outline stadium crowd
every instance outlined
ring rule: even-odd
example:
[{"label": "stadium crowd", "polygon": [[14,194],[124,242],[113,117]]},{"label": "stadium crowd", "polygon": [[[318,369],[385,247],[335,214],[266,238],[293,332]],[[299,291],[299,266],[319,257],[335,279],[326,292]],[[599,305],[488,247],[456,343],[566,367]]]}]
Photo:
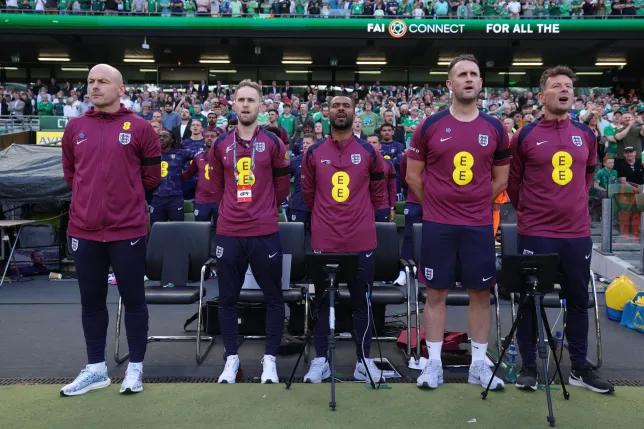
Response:
[{"label": "stadium crowd", "polygon": [[[301,154],[305,138],[309,137],[308,145],[330,134],[328,99],[336,93],[352,96],[356,107],[354,133],[364,139],[379,143],[381,153],[393,164],[392,177],[396,181],[389,187],[392,210],[396,201],[404,200],[406,191],[401,175],[403,154],[416,128],[423,119],[449,107],[449,92],[444,85],[403,86],[375,84],[367,85],[357,83],[352,87],[339,86],[331,90],[312,86],[294,87],[287,81],[280,85],[275,81],[263,86],[264,97],[258,120],[259,125],[270,129],[286,143],[292,156],[296,158]],[[169,92],[150,90],[148,86],[131,87],[121,100],[122,104],[150,122],[170,148],[184,150],[177,158],[174,184],[164,190],[175,197],[172,207],[183,207],[182,199],[194,199],[199,175],[197,170],[184,174],[183,169],[220,135],[235,127],[237,120],[231,101],[232,88],[219,81],[209,86],[203,81],[197,83],[191,82],[182,87],[175,87]],[[639,212],[631,189],[637,193],[644,180],[642,146],[644,106],[635,90],[620,90],[616,93],[596,92],[577,96],[570,114],[571,118],[587,124],[599,138],[597,172],[590,194],[591,214],[597,219],[600,215],[601,199],[607,197],[609,185],[621,183],[625,188],[617,200],[616,209],[622,235],[628,238],[639,239]],[[60,86],[53,77],[48,83],[38,81],[26,90],[10,90],[0,87],[0,115],[52,115],[72,118],[82,115],[91,107],[85,82],[74,85],[70,81]],[[543,116],[543,108],[536,94],[529,90],[489,89],[479,96],[478,106],[482,111],[498,117],[510,138],[521,126],[538,121]],[[293,219],[307,220],[305,205],[296,194],[288,212]],[[183,220],[183,212],[156,211],[151,220]],[[204,220],[216,216],[216,207],[196,206],[196,218]],[[378,220],[383,221],[394,219],[393,211],[379,214]],[[507,203],[507,197],[503,194],[496,203]]]},{"label": "stadium crowd", "polygon": [[644,0],[359,0],[355,1],[335,0],[161,0],[0,0],[0,9],[12,12],[60,13],[97,14],[151,14],[165,16],[218,16],[241,17],[271,16],[352,17],[463,18],[497,17],[504,18],[561,18],[607,16],[611,17],[644,15]]}]

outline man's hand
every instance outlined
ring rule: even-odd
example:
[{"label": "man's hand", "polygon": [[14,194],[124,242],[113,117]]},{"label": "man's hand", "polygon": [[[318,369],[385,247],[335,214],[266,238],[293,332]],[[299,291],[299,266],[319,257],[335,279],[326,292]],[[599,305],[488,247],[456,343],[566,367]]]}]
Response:
[{"label": "man's hand", "polygon": [[391,208],[389,216],[389,220],[390,222],[394,222],[395,220],[395,209],[393,208]]}]

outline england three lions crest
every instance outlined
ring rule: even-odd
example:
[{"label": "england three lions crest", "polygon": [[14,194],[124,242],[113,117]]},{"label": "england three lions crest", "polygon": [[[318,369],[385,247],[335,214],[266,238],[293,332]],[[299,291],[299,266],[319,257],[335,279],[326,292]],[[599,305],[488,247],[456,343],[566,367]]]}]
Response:
[{"label": "england three lions crest", "polygon": [[574,135],[573,137],[572,135],[572,143],[576,146],[578,147],[582,146],[583,142],[581,136]]},{"label": "england three lions crest", "polygon": [[482,147],[486,147],[488,145],[489,141],[488,135],[483,134],[479,134],[478,137],[478,142]]},{"label": "england three lions crest", "polygon": [[356,165],[360,164],[361,160],[361,155],[359,154],[351,154],[351,162]]},{"label": "england three lions crest", "polygon": [[131,133],[119,133],[119,141],[122,145],[126,145],[130,143],[131,139]]}]

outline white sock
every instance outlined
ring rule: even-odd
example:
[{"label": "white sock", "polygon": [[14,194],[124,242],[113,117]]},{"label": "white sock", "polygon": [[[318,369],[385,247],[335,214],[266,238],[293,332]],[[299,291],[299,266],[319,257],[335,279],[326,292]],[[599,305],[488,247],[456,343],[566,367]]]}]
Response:
[{"label": "white sock", "polygon": [[481,361],[485,361],[486,354],[488,345],[488,343],[478,343],[474,341],[471,341],[471,348],[472,362]]},{"label": "white sock", "polygon": [[143,369],[143,362],[129,362],[128,366],[128,370],[131,369],[137,369],[140,371],[144,370]]},{"label": "white sock", "polygon": [[441,341],[437,342],[433,342],[427,341],[429,342],[426,342],[428,346],[428,350],[429,360],[436,360],[441,361],[441,354],[443,342]]},{"label": "white sock", "polygon": [[88,364],[86,368],[93,372],[102,373],[107,372],[107,368],[105,362],[105,361],[102,362],[93,364]]}]

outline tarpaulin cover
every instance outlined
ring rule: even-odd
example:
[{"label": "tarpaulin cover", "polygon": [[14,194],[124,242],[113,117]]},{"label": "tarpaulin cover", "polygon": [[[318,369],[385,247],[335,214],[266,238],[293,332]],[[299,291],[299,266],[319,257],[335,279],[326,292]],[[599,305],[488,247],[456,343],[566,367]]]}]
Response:
[{"label": "tarpaulin cover", "polygon": [[63,178],[62,161],[62,148],[46,146],[13,144],[0,153],[0,200],[26,202],[67,201],[71,199],[71,192]]}]

